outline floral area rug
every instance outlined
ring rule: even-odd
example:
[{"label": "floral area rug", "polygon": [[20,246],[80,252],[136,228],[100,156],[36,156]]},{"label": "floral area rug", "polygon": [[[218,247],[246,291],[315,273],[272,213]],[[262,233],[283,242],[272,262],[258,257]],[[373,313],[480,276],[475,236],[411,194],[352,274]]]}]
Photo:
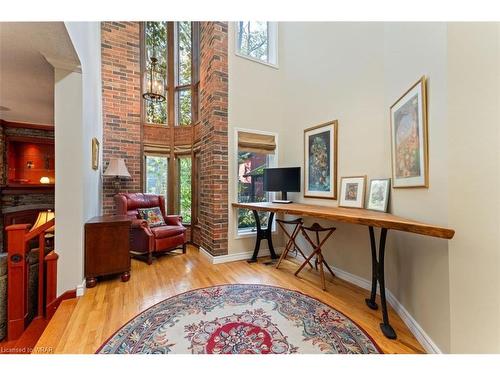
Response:
[{"label": "floral area rug", "polygon": [[246,354],[381,353],[379,347],[365,332],[346,316],[326,304],[299,292],[273,286],[263,285],[231,284],[193,290],[167,299],[146,310],[127,323],[112,336],[97,352],[105,354],[131,353],[144,354]]}]

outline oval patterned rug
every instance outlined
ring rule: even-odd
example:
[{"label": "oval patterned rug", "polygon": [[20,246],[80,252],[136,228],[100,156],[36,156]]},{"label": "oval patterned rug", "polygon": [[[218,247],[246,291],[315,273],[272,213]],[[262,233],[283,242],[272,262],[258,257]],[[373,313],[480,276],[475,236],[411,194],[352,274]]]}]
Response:
[{"label": "oval patterned rug", "polygon": [[382,352],[375,342],[355,323],[343,314],[318,300],[296,291],[267,285],[230,284],[192,290],[167,299],[149,308],[128,322],[101,346],[97,353],[180,354],[190,353],[245,354],[333,353],[378,353]]}]

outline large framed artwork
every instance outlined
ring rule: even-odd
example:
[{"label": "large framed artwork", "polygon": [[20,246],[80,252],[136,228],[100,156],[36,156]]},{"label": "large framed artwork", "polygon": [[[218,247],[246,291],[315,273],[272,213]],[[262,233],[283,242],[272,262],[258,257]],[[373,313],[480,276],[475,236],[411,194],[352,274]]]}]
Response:
[{"label": "large framed artwork", "polygon": [[419,81],[414,84],[406,93],[391,106],[390,110],[393,186],[395,188],[420,187],[428,187],[428,140],[426,98],[426,80],[423,76]]},{"label": "large framed artwork", "polygon": [[304,197],[331,199],[337,199],[337,144],[338,122],[336,120],[313,127],[304,130]]}]

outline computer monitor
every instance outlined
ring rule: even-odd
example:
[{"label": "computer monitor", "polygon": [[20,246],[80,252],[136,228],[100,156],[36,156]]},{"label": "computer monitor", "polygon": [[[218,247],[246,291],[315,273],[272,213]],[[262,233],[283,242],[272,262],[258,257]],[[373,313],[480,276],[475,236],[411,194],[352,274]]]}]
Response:
[{"label": "computer monitor", "polygon": [[275,192],[279,191],[283,192],[281,197],[283,201],[287,201],[287,192],[300,192],[300,175],[301,167],[287,167],[285,168],[265,168],[264,171],[263,185],[265,191]]}]

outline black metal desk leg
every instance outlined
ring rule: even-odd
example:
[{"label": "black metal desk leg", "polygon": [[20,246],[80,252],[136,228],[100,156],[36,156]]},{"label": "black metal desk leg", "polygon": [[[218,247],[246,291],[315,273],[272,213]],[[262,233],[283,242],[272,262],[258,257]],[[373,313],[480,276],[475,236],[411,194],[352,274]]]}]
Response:
[{"label": "black metal desk leg", "polygon": [[380,286],[380,296],[382,311],[383,323],[380,324],[380,327],[385,336],[390,339],[395,339],[397,336],[395,331],[390,324],[388,315],[385,291],[385,273],[384,269],[385,247],[388,229],[382,227],[380,237],[378,261],[376,257],[375,240],[373,227],[369,227],[372,256],[372,285],[370,298],[365,301],[370,308],[375,309],[378,307],[375,301],[377,284],[377,280]]},{"label": "black metal desk leg", "polygon": [[384,257],[385,255],[385,246],[387,233],[387,229],[382,228],[381,233],[379,248],[378,275],[380,287],[381,299],[383,318],[383,323],[380,324],[381,329],[385,336],[391,339],[396,339],[397,336],[395,331],[390,324],[388,314],[386,302],[385,287]]},{"label": "black metal desk leg", "polygon": [[275,252],[272,241],[272,225],[275,213],[274,212],[270,212],[269,220],[268,221],[266,237],[268,242],[268,246],[270,251],[271,257],[273,260],[278,258]]},{"label": "black metal desk leg", "polygon": [[372,279],[371,294],[369,299],[364,299],[368,307],[374,310],[378,310],[378,306],[376,302],[377,276],[377,267],[378,263],[377,261],[376,246],[375,239],[374,230],[372,226],[369,227],[370,241],[371,248],[372,264]]},{"label": "black metal desk leg", "polygon": [[262,229],[260,222],[260,218],[259,218],[257,210],[252,210],[256,224],[257,233],[256,234],[256,241],[254,251],[252,257],[248,262],[251,263],[257,262],[258,254],[260,250],[260,244],[262,239],[267,239],[272,259],[277,259],[277,256],[274,250],[272,239],[272,224],[274,217],[274,212],[271,212],[269,216],[268,224],[266,229]]}]

